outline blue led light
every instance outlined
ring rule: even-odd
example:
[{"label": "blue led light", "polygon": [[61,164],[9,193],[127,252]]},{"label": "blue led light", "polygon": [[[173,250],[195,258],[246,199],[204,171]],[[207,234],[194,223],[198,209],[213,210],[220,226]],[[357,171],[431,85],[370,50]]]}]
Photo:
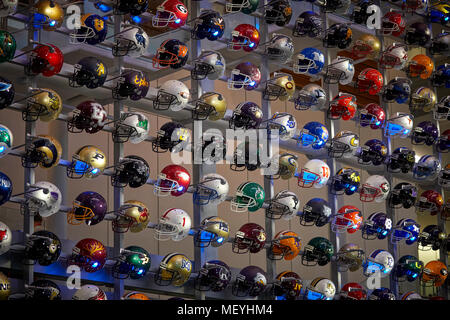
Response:
[{"label": "blue led light", "polygon": [[415,278],[419,275],[416,273],[411,276],[414,278]]},{"label": "blue led light", "polygon": [[91,173],[95,175],[96,174],[100,171],[96,168],[92,170],[91,169]]},{"label": "blue led light", "polygon": [[409,133],[409,130],[407,129],[405,129],[404,132],[405,135]]},{"label": "blue led light", "polygon": [[253,86],[257,83],[255,81],[251,81],[249,84],[249,86]]},{"label": "blue led light", "polygon": [[132,19],[134,22],[138,24],[141,23],[142,20],[140,16],[133,16]]},{"label": "blue led light", "polygon": [[143,274],[144,270],[143,269],[139,269],[137,273],[139,275]]},{"label": "blue led light", "polygon": [[176,18],[175,23],[177,23],[177,24],[181,22],[181,19],[177,19]]},{"label": "blue led light", "polygon": [[184,187],[183,186],[179,186],[177,189],[177,191],[181,192],[182,190],[183,192]]},{"label": "blue led light", "polygon": [[112,8],[104,4],[100,3],[99,3],[96,5],[99,10],[103,12],[107,12],[112,10]]},{"label": "blue led light", "polygon": [[250,48],[254,47],[255,44],[254,43],[250,43],[249,46]]},{"label": "blue led light", "polygon": [[55,20],[51,20],[53,21],[50,21],[49,25],[51,26],[55,26],[57,22]]},{"label": "blue led light", "polygon": [[415,237],[411,237],[410,240],[413,241],[417,238]]},{"label": "blue led light", "polygon": [[5,147],[4,146],[0,146],[0,153],[3,153],[5,151]]},{"label": "blue led light", "polygon": [[217,36],[219,33],[219,31],[215,31],[214,33],[213,31],[213,36]]},{"label": "blue led light", "polygon": [[382,235],[386,235],[388,232],[386,230],[382,232]]},{"label": "blue led light", "polygon": [[221,243],[225,240],[224,239],[223,237],[219,237],[216,241],[217,243]]},{"label": "blue led light", "polygon": [[375,124],[376,125],[380,125],[380,121],[376,121]]},{"label": "blue led light", "polygon": [[350,186],[350,191],[355,191],[356,189],[355,185],[354,187],[353,185],[351,188]]},{"label": "blue led light", "polygon": [[93,268],[95,268],[100,264],[98,262],[94,262],[92,265]]}]

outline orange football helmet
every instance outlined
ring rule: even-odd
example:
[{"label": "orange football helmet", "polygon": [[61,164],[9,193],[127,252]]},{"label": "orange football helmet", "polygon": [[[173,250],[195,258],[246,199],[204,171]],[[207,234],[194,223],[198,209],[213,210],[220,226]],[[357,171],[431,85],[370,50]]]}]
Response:
[{"label": "orange football helmet", "polygon": [[295,258],[299,253],[301,249],[301,242],[299,237],[297,233],[290,231],[280,231],[275,237],[272,242],[271,247],[269,251],[269,258],[273,260],[280,260],[284,258],[284,260],[291,260]]},{"label": "orange football helmet", "polygon": [[407,66],[406,71],[408,75],[408,77],[412,78],[419,77],[422,79],[428,79],[431,75],[433,71],[434,67],[434,63],[431,59],[431,58],[427,56],[422,54],[417,54],[419,55],[414,56],[411,60]]},{"label": "orange football helmet", "polygon": [[447,266],[442,262],[438,260],[434,260],[427,263],[424,267],[421,280],[424,285],[428,287],[438,287],[442,286],[446,279],[448,274]]}]

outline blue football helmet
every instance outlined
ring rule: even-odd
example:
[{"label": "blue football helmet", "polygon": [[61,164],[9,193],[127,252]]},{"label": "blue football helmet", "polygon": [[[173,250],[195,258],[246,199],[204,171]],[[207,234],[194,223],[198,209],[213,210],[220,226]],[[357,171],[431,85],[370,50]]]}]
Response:
[{"label": "blue football helmet", "polygon": [[376,166],[382,164],[386,160],[387,156],[387,148],[385,144],[381,141],[377,139],[372,139],[367,141],[364,145],[360,147],[356,154],[358,158],[358,163],[368,165],[372,164]]},{"label": "blue football helmet", "polygon": [[446,63],[445,64],[438,66],[433,74],[431,78],[432,84],[434,87],[438,87],[445,86],[446,88],[450,88],[450,64]]},{"label": "blue football helmet", "polygon": [[408,102],[411,92],[411,80],[406,78],[395,77],[394,79],[390,80],[384,89],[382,93],[382,97],[385,102],[396,102],[400,104],[403,104]]},{"label": "blue football helmet", "polygon": [[92,45],[96,45],[102,42],[106,39],[108,28],[107,22],[100,16],[96,14],[86,14],[81,17],[81,27],[75,30],[75,32],[70,34],[70,39],[71,43],[86,43]]},{"label": "blue football helmet", "polygon": [[10,198],[12,193],[12,182],[9,177],[5,174],[1,172],[0,173],[0,205],[2,205],[7,202]]},{"label": "blue football helmet", "polygon": [[368,240],[380,239],[381,240],[386,238],[389,233],[392,229],[392,221],[385,213],[381,212],[373,212],[364,223],[361,229],[362,233],[362,238]]},{"label": "blue football helmet", "polygon": [[300,132],[298,139],[297,144],[301,144],[304,147],[311,147],[317,150],[323,148],[328,140],[329,134],[327,128],[322,124],[318,122],[308,122],[303,128]]},{"label": "blue football helmet", "polygon": [[402,218],[404,219],[399,220],[396,225],[393,229],[391,233],[391,243],[397,243],[403,240],[405,240],[406,245],[410,245],[417,241],[420,231],[420,226],[415,220],[407,218]]},{"label": "blue football helmet", "polygon": [[314,75],[320,72],[323,68],[325,63],[324,54],[319,49],[308,47],[300,51],[296,56],[294,60],[293,67],[293,71],[296,73]]},{"label": "blue football helmet", "polygon": [[441,169],[441,164],[438,158],[432,155],[423,155],[419,160],[414,166],[413,170],[413,174],[414,178],[418,180],[431,179],[436,179]]}]

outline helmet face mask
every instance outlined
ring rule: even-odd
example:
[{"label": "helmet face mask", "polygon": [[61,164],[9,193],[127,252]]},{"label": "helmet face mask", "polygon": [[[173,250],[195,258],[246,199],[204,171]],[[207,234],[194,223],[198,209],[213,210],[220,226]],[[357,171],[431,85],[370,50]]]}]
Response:
[{"label": "helmet face mask", "polygon": [[226,264],[219,260],[213,260],[206,262],[200,270],[198,275],[195,281],[195,289],[201,291],[208,291],[219,292],[224,290],[228,285],[231,279],[231,272],[230,268]]}]

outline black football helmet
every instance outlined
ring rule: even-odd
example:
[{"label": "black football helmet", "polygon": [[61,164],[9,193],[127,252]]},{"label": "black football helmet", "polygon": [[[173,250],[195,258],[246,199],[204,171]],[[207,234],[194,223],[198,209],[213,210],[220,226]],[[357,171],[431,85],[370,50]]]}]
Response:
[{"label": "black football helmet", "polygon": [[147,0],[117,0],[113,1],[107,1],[113,3],[113,10],[114,14],[121,15],[129,14],[133,16],[138,16],[143,13],[147,11],[149,3],[149,1]]},{"label": "black football helmet", "polygon": [[246,169],[249,171],[254,171],[261,167],[260,159],[259,154],[259,149],[257,146],[256,155],[256,159],[253,159],[253,157],[250,157],[250,142],[246,141],[239,144],[234,151],[232,163],[230,165],[230,169],[234,171],[243,171]]},{"label": "black football helmet", "polygon": [[159,69],[163,69],[167,68],[178,69],[182,67],[186,64],[189,57],[188,47],[182,42],[176,39],[170,39],[164,41],[157,50],[157,52],[152,61],[153,63],[153,67]]},{"label": "black football helmet", "polygon": [[201,144],[197,146],[198,151],[202,156],[202,161],[205,163],[215,163],[219,161],[225,160],[227,151],[226,144],[227,144],[225,140],[221,135],[217,135],[206,133],[204,133],[201,139]]},{"label": "black football helmet", "polygon": [[450,51],[450,32],[446,31],[443,31],[443,32],[433,38],[429,49],[431,54],[434,55],[440,54],[444,55],[449,53]]},{"label": "black football helmet", "polygon": [[405,39],[405,43],[408,45],[426,46],[431,39],[431,31],[429,27],[424,23],[420,22],[415,22],[410,25],[410,26],[406,28]]},{"label": "black football helmet", "polygon": [[26,244],[25,255],[25,259],[34,261],[43,266],[48,266],[53,263],[57,261],[60,255],[61,251],[61,242],[59,238],[52,232],[46,231],[41,230],[34,233],[28,237]]},{"label": "black football helmet", "polygon": [[358,3],[358,5],[354,6],[351,18],[355,23],[360,24],[366,25],[367,23],[368,18],[373,14],[372,10],[368,11],[369,7],[374,5],[374,2],[373,2],[369,0],[363,0]]},{"label": "black football helmet", "polygon": [[108,75],[108,70],[105,64],[100,60],[95,57],[83,57],[78,63],[74,65],[74,72],[69,78],[69,86],[74,87],[80,87],[85,86],[90,89],[94,89],[103,85],[105,82]]},{"label": "black football helmet", "polygon": [[426,251],[432,250],[435,251],[439,250],[446,243],[447,235],[443,233],[440,227],[436,225],[426,225],[418,237],[419,250]]},{"label": "black football helmet", "polygon": [[336,23],[326,30],[325,35],[323,39],[323,46],[328,48],[331,47],[337,47],[341,49],[345,49],[349,47],[352,41],[352,30],[348,25],[340,23]]},{"label": "black football helmet", "polygon": [[264,17],[267,24],[275,24],[282,27],[286,25],[290,22],[292,15],[292,8],[288,0],[270,0],[268,4],[264,6],[265,10],[265,13]]},{"label": "black football helmet", "polygon": [[307,36],[313,38],[317,37],[322,34],[323,30],[323,21],[320,15],[312,11],[306,11],[301,13],[297,19],[292,33],[294,37]]},{"label": "black football helmet", "polygon": [[177,122],[169,122],[162,125],[158,131],[156,139],[152,143],[152,149],[154,152],[161,153],[169,151],[172,152],[176,152],[180,151],[189,144],[190,138],[190,134],[188,130],[181,124]]},{"label": "black football helmet", "polygon": [[25,299],[30,300],[44,301],[49,300],[62,300],[61,296],[61,292],[59,286],[51,280],[35,280],[31,285],[27,285],[25,291]]},{"label": "black football helmet", "polygon": [[195,23],[193,28],[191,31],[191,38],[196,40],[207,39],[213,41],[219,39],[223,36],[225,28],[225,23],[223,18],[218,11],[211,10],[202,10],[199,17],[195,19]]},{"label": "black football helmet", "polygon": [[150,173],[150,169],[148,164],[145,159],[135,155],[131,155],[121,159],[119,163],[115,168],[114,173],[111,177],[111,182],[112,186],[122,188],[127,186],[127,185],[131,188],[137,188],[145,184],[149,177]]},{"label": "black football helmet", "polygon": [[417,189],[414,185],[405,182],[401,182],[396,185],[391,191],[388,197],[388,203],[390,207],[395,208],[402,208],[408,209],[414,206],[417,198]]},{"label": "black football helmet", "polygon": [[406,174],[413,169],[415,162],[415,151],[409,149],[405,147],[396,148],[388,158],[387,167],[388,171],[393,172],[401,172]]},{"label": "black football helmet", "polygon": [[390,80],[388,84],[384,87],[382,93],[382,97],[385,102],[392,102],[394,101],[400,104],[404,103],[408,103],[411,93],[411,80],[406,78],[394,77],[396,78]]},{"label": "black football helmet", "polygon": [[347,11],[350,5],[351,1],[349,0],[316,0],[315,4],[317,4],[321,7],[324,12],[331,12],[341,14],[345,14]]},{"label": "black football helmet", "polygon": [[303,208],[301,215],[299,214],[300,224],[304,226],[311,226],[316,225],[317,227],[321,227],[331,221],[332,215],[331,209],[327,201],[323,199],[319,198],[313,198],[306,203]]},{"label": "black football helmet", "polygon": [[359,172],[351,168],[342,168],[331,178],[330,191],[333,194],[341,195],[345,193],[347,195],[351,195],[358,191],[360,184],[360,180],[361,180]]},{"label": "black football helmet", "polygon": [[13,102],[15,94],[15,91],[14,84],[6,78],[0,77],[0,110],[5,108],[9,106]]}]

